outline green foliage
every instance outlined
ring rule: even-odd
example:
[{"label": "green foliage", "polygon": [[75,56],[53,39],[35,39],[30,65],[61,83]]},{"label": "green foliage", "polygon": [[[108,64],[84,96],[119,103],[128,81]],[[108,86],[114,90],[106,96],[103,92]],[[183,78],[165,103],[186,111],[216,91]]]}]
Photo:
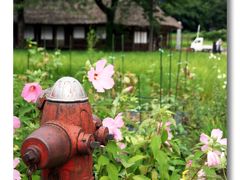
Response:
[{"label": "green foliage", "polygon": [[228,40],[227,39],[227,30],[225,29],[220,29],[222,30],[218,30],[207,32],[202,32],[203,37],[208,39],[214,41],[218,40],[220,38],[224,41]]},{"label": "green foliage", "polygon": [[164,2],[160,3],[164,11],[168,14],[176,18],[177,20],[182,22],[184,29],[195,32],[197,30],[197,26],[200,24],[202,29],[207,31],[215,29],[226,29],[227,25],[227,0],[183,0],[179,1],[171,0],[165,0]]},{"label": "green foliage", "polygon": [[[124,179],[128,180],[135,179],[143,179],[163,180],[167,179],[176,180],[187,177],[196,177],[196,174],[202,167],[207,177],[216,178],[223,177],[226,170],[226,161],[219,167],[210,168],[205,165],[206,159],[206,153],[200,152],[199,135],[203,132],[209,135],[213,128],[221,128],[226,135],[226,68],[225,55],[220,55],[213,59],[208,59],[208,54],[200,53],[189,53],[190,60],[186,66],[184,60],[181,65],[179,97],[169,96],[164,90],[163,99],[163,104],[160,106],[158,98],[159,97],[158,72],[159,67],[158,60],[159,56],[158,52],[149,54],[145,52],[143,53],[126,53],[126,70],[124,74],[119,70],[121,66],[120,61],[120,56],[116,52],[114,81],[116,82],[114,88],[104,93],[97,93],[89,82],[87,76],[87,72],[97,59],[104,57],[109,57],[110,53],[97,52],[91,56],[93,61],[88,60],[83,62],[79,60],[84,59],[89,59],[86,53],[81,57],[79,53],[73,52],[73,58],[78,59],[73,61],[74,66],[76,69],[73,76],[79,80],[83,85],[88,95],[92,108],[93,113],[103,119],[107,117],[115,117],[119,112],[123,112],[125,126],[121,130],[123,137],[122,143],[126,144],[126,148],[120,149],[119,142],[111,141],[105,146],[95,150],[93,155],[95,179],[107,180]],[[66,58],[67,54],[59,51],[49,52],[32,43],[28,51],[30,55],[30,64],[29,69],[20,74],[15,66],[14,85],[14,115],[20,117],[22,124],[21,128],[16,130],[14,137],[14,157],[20,157],[20,149],[23,139],[34,130],[39,127],[40,112],[35,106],[24,101],[20,94],[25,83],[35,81],[40,82],[44,89],[52,85],[54,81],[65,73],[56,73],[56,68],[63,68],[67,69]],[[141,90],[145,96],[158,97],[139,104],[139,85],[138,87],[139,80],[138,75],[141,75]],[[21,160],[20,165],[16,168],[21,172],[22,177],[26,179],[26,167]],[[165,69],[164,74],[164,86],[167,87],[168,83],[168,73]],[[174,83],[176,79],[175,71],[177,67],[173,66],[172,79]],[[173,53],[173,62],[177,62],[178,53]],[[189,160],[193,161],[191,168],[187,167],[186,164]],[[130,86],[134,87],[129,91],[124,91],[124,89]],[[168,60],[163,68],[166,69],[170,65]],[[165,58],[169,57],[167,52],[164,53]],[[34,176],[39,178],[39,171]],[[139,110],[141,110],[141,121],[139,120],[140,114]],[[67,70],[63,71],[68,75]],[[166,125],[171,122],[170,126]]]},{"label": "green foliage", "polygon": [[87,43],[88,51],[93,51],[95,46],[98,41],[96,34],[94,29],[90,28],[89,32],[87,34]]}]

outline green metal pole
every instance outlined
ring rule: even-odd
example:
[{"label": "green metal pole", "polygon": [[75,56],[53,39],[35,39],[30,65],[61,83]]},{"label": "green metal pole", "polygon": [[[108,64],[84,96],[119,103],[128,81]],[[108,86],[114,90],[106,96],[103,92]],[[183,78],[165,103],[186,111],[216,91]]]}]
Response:
[{"label": "green metal pole", "polygon": [[171,81],[172,71],[171,73],[172,69],[172,51],[170,48],[170,52],[169,65],[169,87],[168,92],[169,90],[168,94],[169,92],[169,105],[171,102],[170,97],[171,99]]},{"label": "green metal pole", "polygon": [[111,60],[113,65],[114,65],[113,55],[115,48],[114,50],[115,42],[115,36],[116,35],[112,34],[112,56]]},{"label": "green metal pole", "polygon": [[161,48],[160,53],[160,108],[162,104],[163,87],[163,65],[162,62],[163,64],[162,59],[162,53],[163,53]]}]

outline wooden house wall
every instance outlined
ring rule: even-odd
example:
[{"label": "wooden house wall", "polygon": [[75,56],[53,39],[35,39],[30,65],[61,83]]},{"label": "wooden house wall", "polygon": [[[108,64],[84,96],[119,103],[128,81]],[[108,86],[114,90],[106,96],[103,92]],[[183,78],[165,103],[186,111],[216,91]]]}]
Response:
[{"label": "wooden house wall", "polygon": [[[72,49],[87,50],[87,34],[90,28],[86,25],[47,25],[52,27],[53,39],[51,40],[41,40],[41,30],[44,25],[38,24],[31,24],[34,28],[34,41],[37,41],[39,46],[45,47],[51,49],[57,48],[64,49]],[[124,33],[124,51],[147,51],[149,46],[149,30],[147,27],[143,28],[135,27],[125,27],[122,31],[114,36],[115,38],[114,51],[122,51],[122,33]],[[163,48],[169,47],[171,41],[170,32],[173,31],[169,28],[161,28],[161,37],[154,35],[154,49]],[[147,32],[147,43],[134,43],[134,32],[137,31]],[[80,26],[85,28],[85,39],[73,39],[73,30],[75,26]],[[57,28],[60,26],[64,28],[64,40],[57,40],[56,38]],[[96,49],[103,49],[106,43],[106,39],[99,39],[96,45]],[[18,44],[18,39],[17,30],[14,30],[14,44]],[[98,25],[93,25],[92,28],[98,27]],[[104,25],[99,25],[102,26]]]}]

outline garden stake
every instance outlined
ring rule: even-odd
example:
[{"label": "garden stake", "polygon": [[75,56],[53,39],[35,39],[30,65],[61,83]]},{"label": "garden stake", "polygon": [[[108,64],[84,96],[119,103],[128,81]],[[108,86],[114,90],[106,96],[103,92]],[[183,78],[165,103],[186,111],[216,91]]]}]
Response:
[{"label": "garden stake", "polygon": [[115,36],[116,35],[112,34],[112,53],[111,57],[112,55],[111,62],[112,60],[112,65],[114,65],[114,62],[113,55],[115,47],[114,48],[115,44]]},{"label": "garden stake", "polygon": [[[176,85],[175,100],[176,101],[177,100],[177,96],[179,83],[179,78],[181,65],[181,61],[182,51],[182,47],[180,47],[179,54],[178,67],[177,74]],[[181,46],[182,44],[182,37],[181,39]]]},{"label": "garden stake", "polygon": [[[188,58],[188,53],[189,53],[187,49],[186,51],[186,55],[185,66],[184,70],[185,72],[184,85],[184,92],[188,91],[187,90],[187,75],[188,61],[189,61]],[[183,106],[183,112],[185,108],[185,102]]]},{"label": "garden stake", "polygon": [[70,51],[69,52],[69,72],[71,75],[72,69],[72,51],[71,53],[72,49],[72,38],[70,35],[69,40],[70,46],[69,47]]},{"label": "garden stake", "polygon": [[170,48],[170,53],[169,66],[169,105],[171,102],[171,98],[170,100],[171,96],[171,77],[172,73],[171,75],[172,67],[172,51]]},{"label": "garden stake", "polygon": [[162,104],[162,100],[163,86],[163,75],[162,60],[162,55],[163,51],[164,50],[160,49],[160,108]]},{"label": "garden stake", "polygon": [[122,34],[121,37],[121,53],[122,51],[121,58],[121,65],[122,67],[121,66],[122,71],[121,86],[123,89],[123,83],[122,83],[124,76],[124,34]]},{"label": "garden stake", "polygon": [[41,111],[41,115],[40,128],[36,130],[25,139],[21,148],[21,156],[23,161],[28,167],[28,176],[30,180],[33,172],[37,169],[41,169],[41,180],[93,180],[93,161],[92,154],[93,150],[101,145],[106,145],[107,141],[113,138],[113,135],[110,135],[108,128],[102,126],[102,121],[92,114],[91,106],[88,101],[88,99],[82,86],[76,79],[69,77],[63,77],[56,82],[52,88],[45,90],[43,94],[37,99],[37,106]]},{"label": "garden stake", "polygon": [[140,115],[139,113],[140,117],[139,115],[140,119],[140,123],[142,121],[141,116],[141,88],[140,79],[140,75],[138,75],[138,84],[139,92],[138,90],[139,94],[138,96],[140,97],[138,97],[139,101],[139,111]]}]

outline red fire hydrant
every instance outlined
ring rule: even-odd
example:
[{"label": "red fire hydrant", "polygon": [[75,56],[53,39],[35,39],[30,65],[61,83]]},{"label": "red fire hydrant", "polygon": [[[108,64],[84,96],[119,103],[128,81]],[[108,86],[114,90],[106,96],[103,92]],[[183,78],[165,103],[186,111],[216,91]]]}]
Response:
[{"label": "red fire hydrant", "polygon": [[108,128],[102,126],[101,120],[92,114],[92,111],[88,99],[82,86],[76,79],[69,77],[63,77],[56,82],[52,88],[48,89],[38,98],[37,105],[41,111],[41,127],[28,136],[24,141],[21,148],[21,156],[24,162],[29,168],[29,176],[37,169],[41,169],[41,180],[93,180],[93,164],[92,153],[95,148],[106,144],[108,139],[112,139],[112,135],[109,134]]}]

